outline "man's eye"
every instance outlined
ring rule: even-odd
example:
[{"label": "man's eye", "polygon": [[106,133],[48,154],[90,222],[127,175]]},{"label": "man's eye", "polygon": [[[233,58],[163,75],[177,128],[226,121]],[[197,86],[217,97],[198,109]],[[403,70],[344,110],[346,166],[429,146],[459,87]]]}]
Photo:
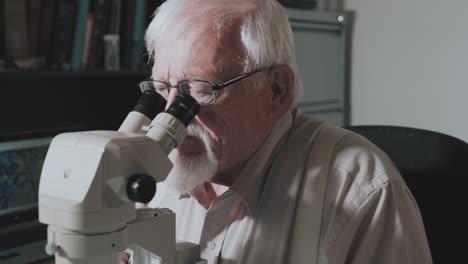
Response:
[{"label": "man's eye", "polygon": [[190,93],[191,93],[191,95],[195,97],[195,96],[198,97],[202,97],[210,95],[211,94],[209,94],[205,91],[201,91],[193,89],[192,89]]},{"label": "man's eye", "polygon": [[200,94],[210,93],[211,91],[211,87],[208,83],[202,82],[194,82],[192,83],[191,84],[191,88],[194,92],[195,91]]}]

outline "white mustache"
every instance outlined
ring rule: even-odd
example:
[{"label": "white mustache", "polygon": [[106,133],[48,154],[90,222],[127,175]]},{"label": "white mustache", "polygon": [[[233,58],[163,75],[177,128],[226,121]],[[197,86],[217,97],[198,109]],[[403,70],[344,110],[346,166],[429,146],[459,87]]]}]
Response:
[{"label": "white mustache", "polygon": [[208,131],[202,127],[198,125],[194,125],[190,124],[187,128],[187,136],[191,136],[197,138],[203,143],[207,156],[210,161],[214,163],[218,163],[218,160],[213,150],[213,141]]}]

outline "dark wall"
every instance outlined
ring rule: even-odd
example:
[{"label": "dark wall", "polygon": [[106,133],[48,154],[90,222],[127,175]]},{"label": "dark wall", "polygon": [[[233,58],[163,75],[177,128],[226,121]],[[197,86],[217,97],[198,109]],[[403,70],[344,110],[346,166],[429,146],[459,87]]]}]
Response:
[{"label": "dark wall", "polygon": [[137,84],[147,76],[143,73],[135,73],[129,72],[119,73],[105,72],[87,73],[23,72],[1,72],[0,77],[0,140],[18,139],[41,135],[51,135],[65,131],[88,130],[96,130],[100,129],[111,130],[117,129],[136,102],[140,94]]}]

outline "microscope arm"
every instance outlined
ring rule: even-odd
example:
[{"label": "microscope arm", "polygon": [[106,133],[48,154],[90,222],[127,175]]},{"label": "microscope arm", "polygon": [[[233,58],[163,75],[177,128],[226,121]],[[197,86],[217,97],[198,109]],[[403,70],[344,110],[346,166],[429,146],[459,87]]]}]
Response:
[{"label": "microscope arm", "polygon": [[162,263],[175,264],[193,263],[198,264],[207,263],[200,259],[200,253],[199,246],[195,244],[187,242],[176,242],[175,235],[175,214],[167,209],[137,208],[137,217],[135,221],[129,223],[127,227],[128,231],[128,236],[127,241],[129,245],[138,245],[138,247],[130,247],[133,251],[133,263],[155,263],[155,259],[158,260],[162,259]]}]

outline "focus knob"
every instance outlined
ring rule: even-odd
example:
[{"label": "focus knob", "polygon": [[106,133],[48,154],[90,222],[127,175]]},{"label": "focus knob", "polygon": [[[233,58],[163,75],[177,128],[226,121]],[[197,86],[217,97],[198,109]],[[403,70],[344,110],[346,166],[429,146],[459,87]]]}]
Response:
[{"label": "focus knob", "polygon": [[130,200],[136,202],[142,203],[146,203],[150,202],[153,198],[156,192],[156,182],[154,178],[148,175],[142,174],[134,174],[128,179],[127,184],[127,195]]}]

